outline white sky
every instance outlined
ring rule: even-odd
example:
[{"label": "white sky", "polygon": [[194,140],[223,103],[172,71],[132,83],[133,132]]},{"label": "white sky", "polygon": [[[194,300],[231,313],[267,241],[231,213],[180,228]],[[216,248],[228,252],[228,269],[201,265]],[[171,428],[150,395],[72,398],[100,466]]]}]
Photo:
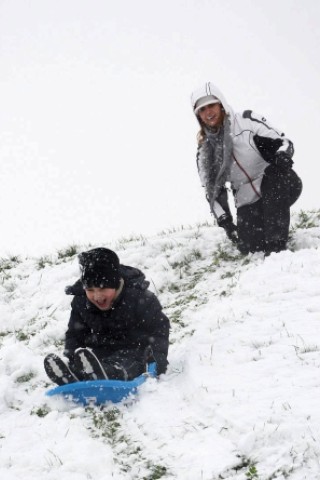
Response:
[{"label": "white sky", "polygon": [[252,109],[264,115],[294,141],[296,169],[304,181],[304,192],[294,209],[318,208],[317,154],[320,99],[319,93],[320,33],[320,2],[314,0],[291,0],[242,0],[161,0],[119,0],[115,2],[104,0],[0,0],[0,58],[1,66],[0,89],[0,206],[0,254],[46,252],[75,243],[91,242],[95,244],[133,233],[147,235],[175,225],[195,223],[212,219],[197,175],[195,159],[197,124],[192,113],[189,100],[191,90],[209,79],[217,84],[235,110]]}]

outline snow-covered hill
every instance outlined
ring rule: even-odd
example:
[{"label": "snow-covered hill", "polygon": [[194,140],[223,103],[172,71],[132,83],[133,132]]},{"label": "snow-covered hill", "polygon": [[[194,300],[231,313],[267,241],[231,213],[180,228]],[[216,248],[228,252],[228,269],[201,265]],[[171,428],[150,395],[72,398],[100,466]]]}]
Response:
[{"label": "snow-covered hill", "polygon": [[102,245],[116,250],[122,263],[141,268],[151,282],[151,288],[159,297],[172,323],[169,372],[158,380],[150,379],[142,386],[138,399],[102,408],[84,408],[46,397],[45,392],[51,385],[43,369],[43,358],[48,352],[61,352],[69,311],[70,297],[64,295],[64,287],[78,278],[77,252],[91,246],[70,247],[48,257],[36,258],[13,257],[0,260],[0,476],[2,480],[145,480],[166,479],[189,480],[248,479],[271,480],[317,480],[320,476],[320,212],[301,212],[294,217],[290,250],[265,258],[260,254],[241,257],[229,242],[221,229],[208,225],[181,228],[148,238],[122,239],[113,244]]}]

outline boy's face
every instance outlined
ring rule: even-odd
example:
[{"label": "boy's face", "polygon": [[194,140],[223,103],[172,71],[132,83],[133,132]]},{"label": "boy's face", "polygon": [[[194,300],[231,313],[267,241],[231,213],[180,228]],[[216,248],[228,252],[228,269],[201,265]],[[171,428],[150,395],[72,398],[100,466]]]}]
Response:
[{"label": "boy's face", "polygon": [[88,300],[92,303],[98,308],[103,311],[108,310],[112,307],[112,304],[116,296],[116,289],[112,288],[105,288],[92,287],[85,289],[86,297],[87,295]]}]

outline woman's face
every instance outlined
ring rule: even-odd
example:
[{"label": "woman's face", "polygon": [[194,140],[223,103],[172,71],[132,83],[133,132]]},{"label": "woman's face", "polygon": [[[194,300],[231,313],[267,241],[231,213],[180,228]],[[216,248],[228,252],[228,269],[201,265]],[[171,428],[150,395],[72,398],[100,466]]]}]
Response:
[{"label": "woman's face", "polygon": [[225,113],[220,103],[213,103],[215,104],[210,104],[203,107],[198,111],[198,115],[203,123],[207,126],[213,128],[217,128],[221,126],[223,122]]}]

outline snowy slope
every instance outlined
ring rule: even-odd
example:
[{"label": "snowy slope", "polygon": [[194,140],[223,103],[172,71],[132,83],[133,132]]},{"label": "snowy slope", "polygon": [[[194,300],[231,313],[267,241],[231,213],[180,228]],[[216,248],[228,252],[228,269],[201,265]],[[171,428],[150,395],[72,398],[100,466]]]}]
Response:
[{"label": "snowy slope", "polygon": [[[142,387],[138,399],[102,408],[84,408],[46,397],[44,393],[51,385],[43,370],[43,357],[50,352],[60,352],[68,319],[70,298],[64,294],[64,287],[78,278],[77,258],[72,248],[41,258],[13,258],[0,260],[0,478],[4,480],[110,480],[138,480],[173,479],[181,480],[256,479],[316,480],[320,478],[320,253],[320,212],[301,213],[295,215],[290,250],[264,258],[262,254],[241,257],[225,237],[221,229],[208,225],[181,228],[148,238],[123,239],[106,246],[117,250],[122,263],[139,267],[144,271],[172,323],[169,370],[159,381],[150,378]],[[77,251],[89,248],[81,245]]]}]

